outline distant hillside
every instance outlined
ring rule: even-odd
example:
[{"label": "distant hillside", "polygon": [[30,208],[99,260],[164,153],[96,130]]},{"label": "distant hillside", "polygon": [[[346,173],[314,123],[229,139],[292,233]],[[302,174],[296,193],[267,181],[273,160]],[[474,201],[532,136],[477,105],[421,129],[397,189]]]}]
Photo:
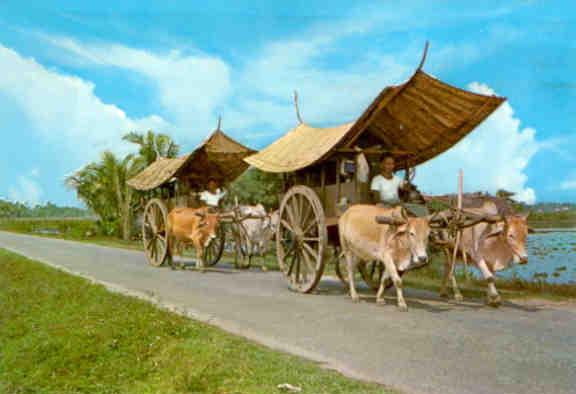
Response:
[{"label": "distant hillside", "polygon": [[39,218],[60,217],[58,218],[75,217],[85,217],[94,216],[91,212],[85,209],[74,207],[58,206],[52,203],[48,202],[42,205],[38,205],[31,207],[21,203],[12,202],[0,199],[0,218],[25,218],[30,217]]}]

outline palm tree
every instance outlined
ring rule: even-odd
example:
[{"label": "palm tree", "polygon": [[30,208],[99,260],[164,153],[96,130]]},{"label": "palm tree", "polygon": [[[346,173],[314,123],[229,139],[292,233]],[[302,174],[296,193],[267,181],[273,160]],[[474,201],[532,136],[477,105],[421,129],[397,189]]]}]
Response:
[{"label": "palm tree", "polygon": [[68,187],[75,189],[78,197],[94,212],[99,216],[107,233],[113,231],[122,234],[122,239],[129,240],[131,236],[131,228],[134,206],[136,202],[134,190],[127,185],[126,181],[141,171],[144,167],[144,159],[130,154],[122,159],[117,158],[111,151],[105,151],[102,155],[100,162],[88,164],[75,173],[67,177],[65,182]]},{"label": "palm tree", "polygon": [[148,165],[155,161],[159,156],[169,158],[173,158],[177,156],[179,151],[179,146],[168,135],[160,133],[154,133],[151,129],[144,134],[134,131],[130,132],[123,136],[123,140],[139,145],[139,156],[144,159],[146,165]]}]

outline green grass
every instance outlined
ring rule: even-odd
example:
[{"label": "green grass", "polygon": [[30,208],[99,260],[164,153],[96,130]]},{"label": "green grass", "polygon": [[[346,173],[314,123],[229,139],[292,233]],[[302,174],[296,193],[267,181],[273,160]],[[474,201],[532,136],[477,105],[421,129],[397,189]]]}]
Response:
[{"label": "green grass", "polygon": [[[140,241],[124,241],[115,237],[99,235],[89,230],[96,224],[92,221],[83,219],[75,220],[64,220],[42,219],[40,220],[0,220],[0,230],[4,230],[34,235],[91,243],[103,246],[142,250],[142,245]],[[576,298],[576,286],[572,284],[557,284],[549,283],[544,280],[524,280],[517,278],[511,279],[497,279],[497,287],[504,298],[543,298],[557,300],[572,299]],[[432,264],[425,268],[417,271],[411,272],[405,276],[405,285],[430,290],[435,292],[439,291],[441,280],[441,268],[443,256],[436,255],[433,259]],[[486,288],[484,281],[473,278],[467,281],[460,275],[458,282],[465,297],[484,297]],[[252,267],[273,271],[279,270],[275,253],[270,253],[263,257],[254,257],[252,261]],[[332,263],[326,263],[325,268],[325,275],[335,275]],[[59,229],[59,234],[38,233],[38,229]],[[233,261],[234,255],[226,252],[221,260],[228,261]],[[192,256],[193,252],[188,251],[185,255]],[[535,218],[542,218],[542,213],[540,217],[535,215]]]},{"label": "green grass", "polygon": [[569,211],[551,212],[532,212],[528,219],[529,225],[539,228],[552,228],[556,227],[560,228],[565,227],[576,227],[576,210],[567,210]]},{"label": "green grass", "polygon": [[308,361],[268,349],[204,324],[161,310],[141,300],[107,292],[103,287],[0,249],[0,392],[8,394],[31,393],[276,393],[278,384],[289,383],[303,387],[303,393],[384,393],[391,392],[378,385],[351,380]]},{"label": "green grass", "polygon": [[[503,299],[535,298],[543,298],[553,300],[559,300],[576,299],[576,286],[572,284],[556,284],[543,281],[529,281],[518,278],[505,279],[496,277],[496,286]],[[403,278],[403,281],[406,286],[424,289],[435,292],[439,292],[441,285],[443,269],[443,256],[434,255],[431,262],[427,267],[407,273]],[[464,276],[461,265],[456,273],[458,285],[465,298],[484,298],[486,294],[486,283],[475,275],[470,275],[468,279]],[[476,268],[468,267],[469,271],[474,274]]]}]

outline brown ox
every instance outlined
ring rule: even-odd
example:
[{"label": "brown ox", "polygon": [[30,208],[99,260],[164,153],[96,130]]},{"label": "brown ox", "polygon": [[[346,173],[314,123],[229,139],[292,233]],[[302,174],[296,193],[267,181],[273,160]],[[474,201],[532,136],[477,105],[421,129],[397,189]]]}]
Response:
[{"label": "brown ox", "polygon": [[[192,244],[196,251],[196,268],[203,270],[204,266],[205,249],[216,236],[219,223],[219,214],[209,213],[207,206],[200,208],[174,208],[168,215],[168,244],[170,252],[172,253],[172,249],[177,243],[181,246]],[[181,248],[178,248],[181,254]]]},{"label": "brown ox", "polygon": [[385,303],[383,296],[386,278],[391,278],[396,289],[398,308],[403,311],[407,310],[407,306],[403,296],[401,279],[398,270],[405,271],[414,263],[418,265],[425,264],[428,260],[427,248],[430,231],[429,221],[427,217],[415,218],[407,217],[405,211],[401,208],[387,208],[370,205],[356,205],[349,208],[340,218],[338,223],[342,253],[346,259],[348,270],[350,294],[354,302],[359,300],[354,281],[354,275],[357,263],[376,260],[384,263],[385,269],[377,295],[377,303]]},{"label": "brown ox", "polygon": [[[527,215],[504,215],[502,221],[494,223],[479,223],[471,227],[463,229],[459,253],[467,260],[471,261],[480,271],[488,286],[487,290],[488,304],[494,306],[500,305],[501,299],[495,287],[494,273],[507,268],[516,263],[525,265],[528,261],[526,249],[526,241],[528,232]],[[454,268],[451,257],[453,246],[445,249],[446,257],[443,282],[439,293],[443,296],[447,295],[447,284],[450,279],[454,293],[454,297],[457,302],[463,299],[454,276]],[[498,213],[495,204],[487,202],[480,208],[470,208],[465,211],[478,215],[494,215]]]}]

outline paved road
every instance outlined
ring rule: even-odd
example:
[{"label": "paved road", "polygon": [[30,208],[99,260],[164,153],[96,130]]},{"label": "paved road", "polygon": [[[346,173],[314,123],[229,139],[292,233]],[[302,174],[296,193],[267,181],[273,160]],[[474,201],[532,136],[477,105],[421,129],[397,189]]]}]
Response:
[{"label": "paved road", "polygon": [[523,393],[576,393],[576,310],[572,307],[508,304],[496,311],[473,301],[462,305],[448,304],[425,292],[407,291],[408,313],[398,312],[392,304],[377,306],[370,292],[365,294],[365,303],[354,304],[344,296],[342,285],[332,280],[322,281],[318,294],[302,295],[288,291],[280,275],[273,272],[238,272],[228,269],[205,273],[149,267],[140,252],[0,232],[0,245],[34,258],[152,297],[160,303],[176,305],[193,316],[270,346],[320,360],[350,375],[380,382],[409,393]]}]

